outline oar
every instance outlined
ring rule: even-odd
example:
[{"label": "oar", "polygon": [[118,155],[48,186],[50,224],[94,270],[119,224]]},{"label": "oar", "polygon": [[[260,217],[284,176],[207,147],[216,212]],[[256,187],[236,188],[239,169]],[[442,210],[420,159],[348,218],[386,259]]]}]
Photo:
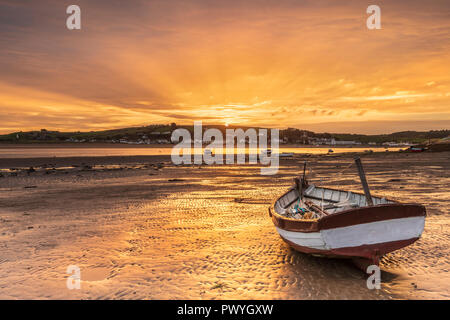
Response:
[{"label": "oar", "polygon": [[303,191],[303,185],[306,185],[305,175],[306,173],[306,161],[304,162],[303,175],[299,182],[297,178],[296,180],[297,188],[299,195],[299,199],[303,198],[302,197]]},{"label": "oar", "polygon": [[303,181],[305,181],[306,167],[307,163],[308,162],[304,161],[303,176]]},{"label": "oar", "polygon": [[358,171],[360,178],[364,191],[368,206],[373,206],[373,203],[369,188],[366,178],[364,170],[362,165],[361,160],[359,157],[356,157],[355,160],[356,166],[357,164]]}]

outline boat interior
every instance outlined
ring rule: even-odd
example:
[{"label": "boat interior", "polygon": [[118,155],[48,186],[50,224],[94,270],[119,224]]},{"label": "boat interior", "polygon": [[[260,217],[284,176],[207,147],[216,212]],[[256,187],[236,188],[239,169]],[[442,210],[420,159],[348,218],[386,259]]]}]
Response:
[{"label": "boat interior", "polygon": [[[365,195],[348,191],[335,190],[316,186],[311,183],[303,192],[303,197],[299,200],[299,191],[294,187],[280,198],[276,202],[274,208],[277,213],[290,218],[301,219],[318,219],[322,217],[355,208],[365,207],[368,206]],[[373,205],[395,203],[384,198],[376,197],[372,197]]]}]

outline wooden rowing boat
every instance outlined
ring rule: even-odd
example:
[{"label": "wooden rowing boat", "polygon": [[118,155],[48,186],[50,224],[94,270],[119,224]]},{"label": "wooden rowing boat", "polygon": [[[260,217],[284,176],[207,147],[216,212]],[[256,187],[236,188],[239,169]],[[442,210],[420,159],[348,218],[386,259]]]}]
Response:
[{"label": "wooden rowing boat", "polygon": [[310,184],[304,179],[296,179],[296,184],[274,202],[269,208],[269,214],[281,238],[293,248],[298,251],[318,256],[342,258],[351,258],[360,267],[365,269],[368,265],[378,265],[382,256],[388,253],[412,244],[419,239],[424,229],[426,211],[423,205],[408,203],[401,203],[380,197],[367,197],[368,189],[366,195],[357,193],[321,187]]}]

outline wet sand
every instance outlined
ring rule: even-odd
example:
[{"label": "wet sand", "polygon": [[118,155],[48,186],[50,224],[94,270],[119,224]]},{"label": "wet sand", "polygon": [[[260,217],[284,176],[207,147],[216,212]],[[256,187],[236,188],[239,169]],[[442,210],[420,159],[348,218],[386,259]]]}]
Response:
[{"label": "wet sand", "polygon": [[[393,153],[364,155],[363,161],[372,193],[405,202],[417,202],[426,205],[428,215],[423,237],[411,246],[388,255],[382,261],[382,290],[369,290],[366,286],[366,275],[346,260],[316,258],[293,251],[278,236],[267,213],[267,208],[271,201],[291,185],[293,176],[300,172],[300,166],[306,159],[310,164],[310,177],[314,183],[361,192],[355,167],[342,171],[354,159],[349,155],[317,156],[297,156],[290,160],[281,160],[279,173],[274,176],[260,176],[260,166],[173,166],[168,156],[129,157],[26,159],[24,163],[14,159],[0,160],[0,185],[0,299],[450,299],[450,228],[450,152],[413,154]],[[69,290],[66,286],[68,265],[78,265],[81,270],[81,290]],[[36,172],[28,172],[19,168],[33,166]]]}]

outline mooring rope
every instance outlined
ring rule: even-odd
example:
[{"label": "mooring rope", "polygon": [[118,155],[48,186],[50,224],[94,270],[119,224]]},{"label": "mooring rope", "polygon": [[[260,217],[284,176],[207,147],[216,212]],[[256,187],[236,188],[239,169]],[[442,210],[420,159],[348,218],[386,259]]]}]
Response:
[{"label": "mooring rope", "polygon": [[354,165],[354,162],[351,162],[349,165],[339,172],[338,171],[338,175],[340,175],[345,171]]}]

